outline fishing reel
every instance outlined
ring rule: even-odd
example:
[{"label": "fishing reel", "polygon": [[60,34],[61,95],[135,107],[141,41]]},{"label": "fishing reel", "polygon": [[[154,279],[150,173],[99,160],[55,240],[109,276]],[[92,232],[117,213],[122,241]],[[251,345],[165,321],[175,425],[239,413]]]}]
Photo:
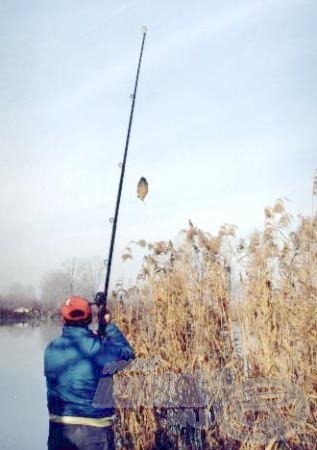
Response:
[{"label": "fishing reel", "polygon": [[95,296],[93,304],[97,306],[99,308],[105,305],[106,305],[107,300],[106,296],[104,292],[97,292],[97,294]]}]

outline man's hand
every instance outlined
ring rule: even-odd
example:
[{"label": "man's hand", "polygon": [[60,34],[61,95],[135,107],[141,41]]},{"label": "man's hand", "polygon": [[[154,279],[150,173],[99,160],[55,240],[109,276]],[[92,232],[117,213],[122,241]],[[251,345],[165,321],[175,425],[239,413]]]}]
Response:
[{"label": "man's hand", "polygon": [[109,324],[111,321],[111,313],[108,311],[107,310],[104,316],[104,320],[106,324]]}]

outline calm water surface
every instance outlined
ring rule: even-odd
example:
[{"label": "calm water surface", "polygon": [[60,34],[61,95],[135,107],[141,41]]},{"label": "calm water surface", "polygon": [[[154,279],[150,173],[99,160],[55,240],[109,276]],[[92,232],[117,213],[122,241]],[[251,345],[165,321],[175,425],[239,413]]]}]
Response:
[{"label": "calm water surface", "polygon": [[46,388],[43,370],[43,352],[46,345],[51,339],[60,334],[61,328],[54,325],[42,325],[38,327],[14,325],[10,326],[0,326],[0,355],[1,367],[0,390],[0,450],[46,450],[46,446],[48,427],[48,417],[46,405]]}]

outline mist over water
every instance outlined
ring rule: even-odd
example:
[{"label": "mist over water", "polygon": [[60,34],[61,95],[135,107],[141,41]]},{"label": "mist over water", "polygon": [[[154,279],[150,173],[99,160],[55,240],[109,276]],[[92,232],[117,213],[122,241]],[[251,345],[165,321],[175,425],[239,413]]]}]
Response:
[{"label": "mist over water", "polygon": [[38,327],[24,326],[20,325],[0,327],[0,347],[1,369],[0,396],[1,400],[0,419],[0,450],[19,450],[23,449],[42,450],[46,448],[48,428],[48,416],[46,404],[46,388],[43,367],[43,354],[45,346],[51,339],[59,334],[61,329],[57,326],[44,324]]}]

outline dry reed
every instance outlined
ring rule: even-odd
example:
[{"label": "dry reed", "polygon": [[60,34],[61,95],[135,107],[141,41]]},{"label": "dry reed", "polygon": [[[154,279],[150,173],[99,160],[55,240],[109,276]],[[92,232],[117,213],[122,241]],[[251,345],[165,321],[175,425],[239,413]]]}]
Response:
[{"label": "dry reed", "polygon": [[[195,373],[198,369],[212,373],[227,369],[235,385],[246,380],[262,377],[285,380],[300,388],[309,402],[309,415],[300,428],[285,436],[272,436],[262,443],[254,443],[251,436],[238,440],[225,434],[218,420],[205,430],[177,427],[173,421],[174,408],[154,408],[141,406],[132,410],[120,408],[117,426],[118,446],[125,449],[186,448],[265,450],[290,449],[316,449],[317,387],[316,315],[317,273],[317,217],[300,217],[295,228],[292,218],[286,211],[284,201],[280,198],[273,207],[265,209],[264,228],[243,240],[236,239],[236,228],[225,224],[214,236],[199,229],[190,222],[189,228],[182,231],[182,242],[176,249],[171,241],[148,244],[142,240],[135,244],[147,250],[137,285],[128,290],[129,302],[113,301],[112,306],[115,320],[123,330],[134,347],[138,358],[161,357],[158,366],[147,373],[147,382],[163,373]],[[137,374],[132,371],[116,376],[116,384],[126,376],[133,386],[133,379]],[[133,256],[130,246],[125,253],[127,259]],[[281,408],[286,420],[291,411]],[[215,414],[214,404],[210,411]]]}]

